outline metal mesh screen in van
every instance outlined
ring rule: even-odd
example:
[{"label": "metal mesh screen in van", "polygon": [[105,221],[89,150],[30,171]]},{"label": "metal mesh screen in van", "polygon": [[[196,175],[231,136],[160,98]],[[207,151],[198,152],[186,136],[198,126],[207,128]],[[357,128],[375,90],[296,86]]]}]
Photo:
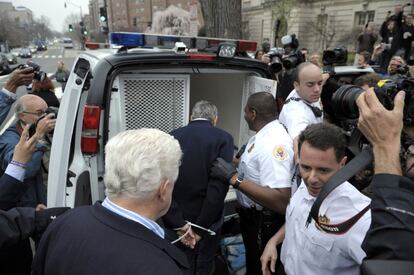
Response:
[{"label": "metal mesh screen in van", "polygon": [[177,128],[185,125],[188,115],[186,107],[186,99],[188,95],[188,77],[163,77],[151,78],[147,77],[139,78],[120,78],[123,87],[122,90],[124,94],[126,129],[134,129],[146,127],[151,128],[157,128],[166,132],[169,132]]}]

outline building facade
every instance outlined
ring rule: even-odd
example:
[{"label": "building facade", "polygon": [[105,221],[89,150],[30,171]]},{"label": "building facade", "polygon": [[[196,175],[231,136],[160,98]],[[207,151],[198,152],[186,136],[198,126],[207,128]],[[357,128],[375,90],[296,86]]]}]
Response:
[{"label": "building facade", "polygon": [[[366,23],[370,21],[376,22],[377,31],[387,16],[388,11],[393,12],[395,4],[401,4],[401,1],[393,0],[297,0],[242,0],[242,23],[244,38],[253,40],[259,43],[265,40],[270,41],[272,46],[280,46],[280,39],[283,35],[288,34],[295,33],[299,40],[301,48],[305,47],[309,49],[311,53],[316,52],[320,53],[327,48],[345,45],[352,52],[355,48],[355,41],[356,37]],[[412,6],[404,8],[405,13],[412,13]]]},{"label": "building facade", "polygon": [[33,23],[33,14],[31,10],[25,7],[21,6],[14,7],[12,3],[10,2],[0,2],[0,14],[1,18],[6,18],[10,21],[15,22],[20,26],[22,27],[30,25]]},{"label": "building facade", "polygon": [[[202,22],[201,8],[197,0],[90,0],[89,6],[91,37],[93,39],[95,34],[96,38],[102,31],[102,26],[107,26],[109,31],[145,32],[150,30],[153,20],[153,16],[155,12],[164,10],[171,5],[174,5],[187,11],[191,11],[194,4],[198,6],[198,12],[195,13],[198,15],[198,22],[197,26],[201,26]],[[106,24],[99,21],[100,13],[100,8],[106,6],[108,21]],[[192,16],[194,15],[192,11]]]}]

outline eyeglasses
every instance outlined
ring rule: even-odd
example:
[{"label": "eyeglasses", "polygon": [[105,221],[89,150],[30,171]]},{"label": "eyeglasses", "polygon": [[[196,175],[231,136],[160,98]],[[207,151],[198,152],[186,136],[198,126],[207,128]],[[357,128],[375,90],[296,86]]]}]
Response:
[{"label": "eyeglasses", "polygon": [[37,116],[41,116],[47,113],[44,111],[39,111],[33,112],[23,111],[22,113],[35,115]]}]

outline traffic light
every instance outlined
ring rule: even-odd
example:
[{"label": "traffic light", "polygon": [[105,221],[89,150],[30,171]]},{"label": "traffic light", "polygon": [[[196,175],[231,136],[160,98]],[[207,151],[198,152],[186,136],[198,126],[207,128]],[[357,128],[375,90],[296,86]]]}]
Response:
[{"label": "traffic light", "polygon": [[79,24],[82,28],[84,26],[84,22],[82,21],[80,21]]},{"label": "traffic light", "polygon": [[69,32],[73,32],[73,29],[72,24],[69,24],[68,28],[69,30]]},{"label": "traffic light", "polygon": [[100,21],[103,22],[107,22],[107,11],[105,7],[101,7],[100,10]]},{"label": "traffic light", "polygon": [[83,31],[84,36],[85,35],[89,34],[88,33],[88,32],[85,28]]}]

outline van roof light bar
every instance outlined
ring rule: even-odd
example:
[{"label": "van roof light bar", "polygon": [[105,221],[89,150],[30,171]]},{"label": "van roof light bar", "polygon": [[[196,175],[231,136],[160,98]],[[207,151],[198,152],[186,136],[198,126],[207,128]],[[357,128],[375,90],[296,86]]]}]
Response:
[{"label": "van roof light bar", "polygon": [[[113,32],[109,34],[109,39],[111,48],[117,48],[121,47],[132,48],[148,48],[175,49],[183,50],[182,44],[177,48],[177,43],[182,43],[186,46],[187,50],[186,51],[194,52],[196,50],[199,52],[203,51],[206,52],[213,52],[217,54],[220,44],[226,43],[226,44],[230,43],[235,45],[235,53],[242,52],[255,52],[257,47],[257,42],[253,41],[244,40],[222,39],[218,38],[198,37],[167,35],[148,34],[128,32]],[[183,53],[181,50],[179,53]]]}]

